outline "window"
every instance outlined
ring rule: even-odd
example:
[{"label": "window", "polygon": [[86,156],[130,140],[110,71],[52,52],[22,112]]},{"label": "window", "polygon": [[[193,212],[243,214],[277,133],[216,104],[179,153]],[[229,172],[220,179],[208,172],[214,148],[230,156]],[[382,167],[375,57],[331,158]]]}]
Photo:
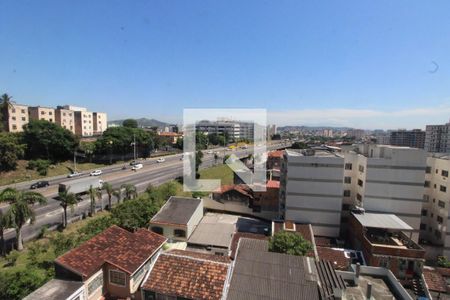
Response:
[{"label": "window", "polygon": [[12,120],[14,120],[15,122],[16,118],[15,115],[14,117],[13,115]]},{"label": "window", "polygon": [[382,257],[381,259],[380,257],[380,261],[379,263],[380,267],[387,268],[389,268],[389,259],[384,257]]},{"label": "window", "polygon": [[438,206],[442,208],[445,208],[445,202],[440,200],[438,200]]},{"label": "window", "polygon": [[437,216],[437,220],[438,224],[442,224],[443,222],[443,218],[441,216]]},{"label": "window", "polygon": [[186,231],[181,229],[175,229],[174,232],[174,236],[177,237],[186,237]]},{"label": "window", "polygon": [[345,166],[345,170],[352,170],[352,164],[350,163],[346,163]]},{"label": "window", "polygon": [[427,216],[427,210],[426,209],[422,209],[421,214],[423,216]]},{"label": "window", "polygon": [[431,172],[431,167],[429,166],[427,166],[425,170],[426,172],[426,174],[430,174]]},{"label": "window", "polygon": [[24,117],[20,118],[23,120],[21,121],[26,121],[26,118]]},{"label": "window", "polygon": [[158,226],[155,226],[151,227],[151,230],[156,233],[162,235],[163,235],[163,228]]},{"label": "window", "polygon": [[363,187],[363,181],[360,179],[358,179],[358,185],[362,187]]},{"label": "window", "polygon": [[357,200],[361,201],[362,199],[362,197],[358,192],[357,196]]},{"label": "window", "polygon": [[443,170],[442,169],[441,174],[443,177],[448,177],[449,173],[449,171],[447,170]]},{"label": "window", "polygon": [[24,114],[26,113],[26,110],[25,109],[21,109],[21,113]]},{"label": "window", "polygon": [[436,172],[437,175],[438,173],[438,169],[437,168],[435,172]]},{"label": "window", "polygon": [[50,111],[49,114],[50,115],[54,114]]},{"label": "window", "polygon": [[125,274],[123,272],[115,270],[109,270],[110,278],[109,282],[117,285],[125,286],[126,284],[125,279],[126,281]]},{"label": "window", "polygon": [[360,165],[358,166],[359,172],[364,172],[364,166]]},{"label": "window", "polygon": [[344,194],[343,192],[344,197],[350,197],[351,195],[351,191],[349,190],[344,190]]},{"label": "window", "polygon": [[41,111],[41,115],[45,115],[45,111]]},{"label": "window", "polygon": [[420,225],[420,230],[426,230],[427,226],[426,224],[422,223]]},{"label": "window", "polygon": [[97,277],[92,280],[88,285],[88,295],[90,295],[94,293],[99,287],[103,286],[103,273],[101,273],[97,275]]},{"label": "window", "polygon": [[16,125],[12,125],[12,129],[15,130],[17,130],[17,126]]},{"label": "window", "polygon": [[442,192],[446,192],[447,189],[446,186],[440,185],[440,191]]},{"label": "window", "polygon": [[424,183],[424,187],[430,187],[430,181],[425,181]]},{"label": "window", "polygon": [[351,183],[351,177],[346,177],[348,176],[344,177],[344,183],[349,184]]},{"label": "window", "polygon": [[349,210],[350,208],[350,204],[343,204],[342,206],[342,210]]},{"label": "window", "polygon": [[12,113],[14,113],[16,112],[15,108],[12,108],[11,112],[12,110]]}]

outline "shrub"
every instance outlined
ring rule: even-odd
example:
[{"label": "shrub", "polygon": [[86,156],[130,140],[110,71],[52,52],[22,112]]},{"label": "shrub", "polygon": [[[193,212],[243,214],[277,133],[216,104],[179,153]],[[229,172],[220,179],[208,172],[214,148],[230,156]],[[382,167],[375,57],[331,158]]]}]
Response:
[{"label": "shrub", "polygon": [[38,160],[32,160],[28,162],[27,169],[34,170],[35,170],[42,176],[46,176],[48,172],[48,168],[50,167],[51,163],[50,161],[41,159],[36,159]]},{"label": "shrub", "polygon": [[20,253],[20,252],[16,250],[12,250],[6,257],[6,261],[7,261],[9,265],[13,266],[16,264],[18,257],[19,259]]}]

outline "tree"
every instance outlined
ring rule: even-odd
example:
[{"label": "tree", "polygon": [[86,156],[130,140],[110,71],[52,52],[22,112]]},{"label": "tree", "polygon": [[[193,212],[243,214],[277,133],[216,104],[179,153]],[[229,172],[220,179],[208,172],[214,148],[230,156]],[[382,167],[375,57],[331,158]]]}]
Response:
[{"label": "tree", "polygon": [[102,188],[106,193],[108,196],[108,210],[111,210],[112,208],[112,197],[114,193],[114,190],[111,184],[107,182],[104,182]]},{"label": "tree", "polygon": [[199,150],[203,150],[207,148],[208,142],[208,136],[201,132],[196,132],[196,149]]},{"label": "tree", "polygon": [[96,188],[95,188],[91,185],[88,190],[88,192],[90,199],[90,212],[91,216],[95,215],[96,209],[96,200],[97,193]]},{"label": "tree", "polygon": [[444,256],[439,256],[437,262],[438,266],[445,268],[450,268],[450,261]]},{"label": "tree", "polygon": [[126,119],[122,122],[122,126],[132,128],[136,128],[138,127],[138,123],[137,122],[135,119]]},{"label": "tree", "polygon": [[294,142],[291,147],[293,149],[307,149],[308,147],[305,143],[301,142]]},{"label": "tree", "polygon": [[203,156],[203,152],[199,150],[200,151],[197,151],[195,159],[195,167],[196,177],[198,177],[198,173],[200,165],[201,165]]},{"label": "tree", "polygon": [[115,198],[116,197],[118,205],[120,203],[121,199],[122,193],[120,188],[116,189],[114,189],[112,194]]},{"label": "tree", "polygon": [[59,192],[57,201],[60,201],[60,205],[63,209],[64,218],[63,219],[63,228],[66,228],[68,223],[67,212],[67,208],[69,207],[72,211],[74,206],[77,202],[77,198],[75,194],[70,192],[68,191],[70,190],[66,190]]},{"label": "tree", "polygon": [[100,204],[101,208],[100,206],[100,211],[103,211],[103,196],[102,189],[98,188],[96,191],[96,195],[98,200],[99,200]]},{"label": "tree", "polygon": [[121,189],[124,189],[124,196],[125,194],[124,200],[129,200],[133,199],[137,197],[137,190],[135,186],[131,184],[123,184],[121,187]]},{"label": "tree", "polygon": [[306,255],[312,248],[311,244],[300,235],[296,233],[284,231],[280,231],[274,235],[271,239],[269,243],[269,250],[272,252],[284,253],[286,254],[302,256]]},{"label": "tree", "polygon": [[28,191],[19,191],[13,188],[5,188],[0,194],[0,202],[8,202],[10,205],[9,209],[6,214],[9,221],[12,227],[16,228],[17,250],[23,250],[22,228],[26,223],[29,219],[31,224],[34,223],[35,217],[34,210],[29,206],[38,203],[42,205],[47,203],[47,199],[42,195],[40,193]]},{"label": "tree", "polygon": [[6,246],[4,238],[4,232],[9,226],[9,221],[1,209],[0,211],[0,255],[3,256],[6,254]]},{"label": "tree", "polygon": [[17,165],[17,160],[23,156],[25,152],[25,145],[21,143],[20,139],[18,134],[12,133],[6,133],[0,132],[0,171],[5,171],[14,170]]},{"label": "tree", "polygon": [[12,97],[5,93],[0,98],[0,131],[3,131],[4,129],[4,124],[8,115],[8,111],[9,109],[14,107],[13,104]]},{"label": "tree", "polygon": [[24,143],[27,145],[26,152],[28,158],[44,158],[55,161],[68,159],[73,157],[74,150],[78,147],[78,138],[70,131],[54,123],[49,122],[45,120],[33,120],[24,126],[23,139]]},{"label": "tree", "polygon": [[120,204],[115,207],[111,212],[112,216],[115,221],[115,223],[124,228],[133,231],[139,228],[146,227],[149,221],[156,213],[159,210],[160,206],[152,201],[148,196],[144,194],[146,196],[140,196],[139,198],[127,201]]}]

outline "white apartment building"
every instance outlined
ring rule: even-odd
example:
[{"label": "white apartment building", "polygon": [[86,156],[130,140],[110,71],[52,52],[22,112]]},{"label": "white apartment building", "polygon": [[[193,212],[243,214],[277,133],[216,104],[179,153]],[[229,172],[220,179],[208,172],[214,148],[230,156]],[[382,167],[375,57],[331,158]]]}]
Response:
[{"label": "white apartment building", "polygon": [[29,121],[29,117],[28,106],[24,105],[17,104],[13,104],[13,106],[8,108],[6,117],[5,115],[3,119],[4,124],[4,128],[9,132],[19,132],[23,131],[23,126],[27,124]]},{"label": "white apartment building", "polygon": [[396,215],[408,224],[414,228],[413,240],[418,241],[419,233],[424,190],[423,182],[425,177],[426,159],[426,153],[423,149],[382,145],[357,145],[355,148],[345,151],[344,196],[344,204],[362,206],[367,212],[376,213],[391,213]]},{"label": "white apartment building", "polygon": [[426,125],[425,146],[425,150],[429,152],[436,153],[450,153],[450,122],[443,125]]},{"label": "white apartment building", "polygon": [[432,155],[427,158],[427,164],[425,180],[425,189],[424,200],[426,201],[423,205],[420,238],[430,242],[434,245],[443,246],[443,254],[450,259],[450,228],[449,224],[450,212],[450,180],[449,176],[450,168],[450,155]]},{"label": "white apartment building", "polygon": [[93,133],[96,135],[101,135],[107,128],[107,115],[106,113],[94,112],[93,115]]},{"label": "white apartment building", "polygon": [[63,107],[58,107],[55,111],[55,119],[57,124],[66,129],[71,131],[71,132],[75,134],[75,116],[74,111],[62,108]]},{"label": "white apartment building", "polygon": [[56,122],[55,117],[55,109],[53,108],[37,106],[38,107],[29,107],[28,109],[29,115],[29,119],[32,120],[45,120],[49,122],[54,123]]},{"label": "white apartment building", "polygon": [[330,152],[321,150],[297,152],[290,150],[286,150],[281,169],[280,200],[280,217],[287,220],[303,223],[308,223],[312,225],[316,234],[321,236],[338,237],[340,232],[341,215],[343,194],[344,160],[343,156]]},{"label": "white apartment building", "polygon": [[84,111],[74,111],[75,119],[75,134],[82,137],[91,136],[94,134],[93,114],[92,112]]}]

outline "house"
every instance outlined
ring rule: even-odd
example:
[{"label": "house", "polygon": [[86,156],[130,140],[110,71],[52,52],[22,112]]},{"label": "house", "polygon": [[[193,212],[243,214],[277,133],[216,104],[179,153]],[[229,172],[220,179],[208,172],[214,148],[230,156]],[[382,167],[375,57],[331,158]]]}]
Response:
[{"label": "house", "polygon": [[81,282],[83,286],[83,295],[80,299],[92,300],[104,297],[111,298],[121,298],[134,297],[140,292],[139,288],[146,274],[159,255],[167,238],[145,229],[140,229],[133,233],[114,225],[89,240],[78,247],[73,249],[59,257],[55,261],[55,274],[57,279],[61,280]]},{"label": "house", "polygon": [[266,191],[253,191],[253,204],[252,206],[254,211],[258,212],[265,211],[269,211],[278,212],[279,208],[279,198],[280,182],[276,180],[268,180],[266,184]]},{"label": "house", "polygon": [[159,211],[151,220],[149,225],[149,229],[154,232],[162,235],[170,239],[181,241],[187,241],[198,225],[203,216],[203,200],[201,199],[180,197],[171,196],[169,199]]},{"label": "house", "polygon": [[282,161],[284,153],[284,150],[274,150],[276,151],[272,151],[268,152],[267,158],[267,162],[266,164],[269,175],[270,180],[279,180],[280,178],[280,173]]},{"label": "house", "polygon": [[173,132],[159,132],[158,135],[162,138],[167,139],[169,143],[174,144],[176,144],[178,139],[183,137],[181,133]]},{"label": "house", "polygon": [[388,268],[400,279],[404,279],[411,278],[422,273],[422,268],[425,261],[425,250],[404,233],[409,232],[411,236],[414,229],[395,215],[391,214],[369,213],[352,213],[349,222],[349,232],[348,236],[354,248],[362,250],[368,265],[372,266]]},{"label": "house", "polygon": [[222,202],[237,202],[242,204],[247,207],[251,207],[253,202],[253,198],[252,191],[248,185],[244,184],[236,184],[234,185],[224,185],[219,188],[213,192],[213,199]]},{"label": "house", "polygon": [[154,266],[145,280],[142,286],[142,299],[146,300],[161,299],[208,299],[215,300],[224,299],[225,291],[229,278],[230,268],[230,262],[229,258],[220,256],[180,250],[171,250],[160,255]]}]

